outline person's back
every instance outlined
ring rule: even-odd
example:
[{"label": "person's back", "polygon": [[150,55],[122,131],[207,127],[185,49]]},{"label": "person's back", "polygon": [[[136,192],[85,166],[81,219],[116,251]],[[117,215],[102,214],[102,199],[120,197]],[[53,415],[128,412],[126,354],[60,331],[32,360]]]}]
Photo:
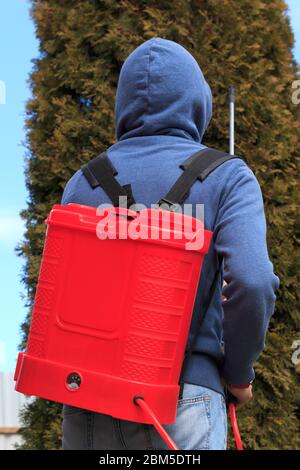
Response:
[{"label": "person's back", "polygon": [[[275,275],[267,254],[265,221],[261,191],[253,173],[241,159],[232,159],[215,170],[202,182],[196,180],[184,204],[192,204],[193,215],[200,217],[195,205],[204,205],[204,227],[214,232],[214,242],[209,253],[205,258],[195,304],[191,333],[197,322],[197,318],[208,296],[217,268],[218,258],[222,257],[226,269],[221,274],[213,298],[197,336],[197,340],[183,376],[184,383],[183,394],[179,401],[176,424],[165,426],[181,449],[226,448],[226,414],[224,398],[224,382],[231,385],[230,389],[243,402],[243,392],[239,393],[239,387],[247,387],[254,378],[253,364],[262,350],[269,319],[273,312],[278,279]],[[116,130],[117,142],[108,149],[108,156],[118,172],[116,178],[122,185],[130,183],[135,201],[149,207],[165,195],[182,172],[179,165],[191,155],[205,147],[200,142],[211,118],[212,101],[211,92],[196,61],[182,46],[164,39],[154,38],[138,47],[126,60],[121,71],[116,98]],[[113,417],[64,406],[63,448],[132,449],[165,448],[165,444],[150,426],[118,420]],[[94,206],[112,202],[100,187],[92,190],[80,169],[68,182],[61,203],[73,202]],[[222,302],[222,283],[224,278],[228,284],[223,290],[226,300]]]}]

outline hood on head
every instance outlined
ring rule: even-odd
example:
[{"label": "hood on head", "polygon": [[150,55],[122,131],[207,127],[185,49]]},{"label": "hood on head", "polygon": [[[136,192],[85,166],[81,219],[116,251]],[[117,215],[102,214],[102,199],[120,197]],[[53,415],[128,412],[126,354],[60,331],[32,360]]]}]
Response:
[{"label": "hood on head", "polygon": [[115,113],[116,136],[118,141],[137,136],[168,135],[186,138],[200,143],[210,120],[212,111],[212,98],[211,91],[198,64],[191,54],[180,45],[172,41],[160,38],[154,38],[145,42],[135,49],[127,58],[122,67],[119,78],[116,96]]}]

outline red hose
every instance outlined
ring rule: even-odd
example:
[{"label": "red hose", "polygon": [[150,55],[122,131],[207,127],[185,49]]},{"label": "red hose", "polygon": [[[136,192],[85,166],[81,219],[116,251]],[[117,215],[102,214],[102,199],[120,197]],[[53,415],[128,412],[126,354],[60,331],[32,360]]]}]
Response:
[{"label": "red hose", "polygon": [[[170,449],[175,450],[179,450],[179,449],[160,423],[151,409],[147,404],[144,399],[144,398],[140,396],[136,396],[133,400],[135,404],[141,407],[141,408],[150,419],[153,425]],[[242,451],[243,447],[241,437],[239,431],[236,415],[235,404],[231,402],[229,405],[229,412],[231,420],[233,432],[236,444],[237,451]]]},{"label": "red hose", "polygon": [[242,451],[243,449],[242,441],[241,438],[237,422],[235,405],[232,401],[229,405],[229,411],[234,437],[236,443],[236,447],[238,451]]},{"label": "red hose", "polygon": [[171,450],[179,450],[178,448],[172,439],[161,425],[153,412],[142,397],[138,396],[134,398],[135,405],[136,404],[141,407],[151,420],[153,425],[158,432]]}]

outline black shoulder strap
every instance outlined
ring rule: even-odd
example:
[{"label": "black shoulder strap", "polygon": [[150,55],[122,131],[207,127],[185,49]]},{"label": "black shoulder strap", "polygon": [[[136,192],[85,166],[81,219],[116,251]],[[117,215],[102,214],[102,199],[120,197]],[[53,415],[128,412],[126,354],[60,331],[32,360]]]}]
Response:
[{"label": "black shoulder strap", "polygon": [[169,210],[175,210],[178,205],[182,204],[187,197],[192,186],[196,180],[204,181],[207,176],[218,167],[225,162],[231,159],[240,157],[213,149],[206,148],[197,152],[184,161],[180,166],[184,171],[177,180],[166,195],[158,201],[158,205],[165,204],[169,205]]},{"label": "black shoulder strap", "polygon": [[[225,162],[231,159],[241,157],[212,149],[206,148],[197,152],[184,161],[179,167],[184,170],[180,176],[166,195],[158,201],[158,205],[164,204],[164,207],[174,211],[187,197],[192,186],[197,179],[202,181],[215,169]],[[135,202],[130,184],[121,186],[115,177],[118,173],[108,157],[106,151],[90,161],[82,168],[82,172],[93,189],[99,186],[101,186],[111,200],[114,206],[118,207],[119,205],[128,207],[136,203]],[[122,195],[124,197],[119,200]]]},{"label": "black shoulder strap", "polygon": [[[194,154],[186,160],[180,166],[184,171],[172,187],[165,197],[160,200],[160,203],[166,203],[170,206],[170,210],[183,203],[187,196],[191,187],[196,180],[204,181],[207,176],[218,167],[228,160],[235,158],[241,158],[235,155],[232,155],[212,149],[205,149]],[[180,393],[182,393],[183,379],[186,368],[193,351],[203,321],[210,306],[219,281],[223,262],[222,258],[217,258],[217,268],[209,292],[206,302],[204,303],[197,319],[196,325],[193,328],[192,336],[186,347],[184,359],[182,365],[179,381],[180,387]]]},{"label": "black shoulder strap", "polygon": [[223,263],[223,259],[221,257],[217,259],[218,264],[209,292],[206,302],[204,303],[197,319],[196,325],[193,329],[193,332],[191,340],[187,345],[183,361],[179,380],[179,384],[182,386],[183,382],[184,374],[194,349],[199,332],[203,321],[209,308],[215,293],[219,280],[222,268]]},{"label": "black shoulder strap", "polygon": [[90,161],[82,167],[82,171],[87,180],[92,188],[93,189],[99,186],[101,186],[111,200],[114,206],[129,207],[135,203],[132,193],[130,184],[121,186],[115,177],[118,173],[117,171],[109,159],[106,152],[104,152]]}]

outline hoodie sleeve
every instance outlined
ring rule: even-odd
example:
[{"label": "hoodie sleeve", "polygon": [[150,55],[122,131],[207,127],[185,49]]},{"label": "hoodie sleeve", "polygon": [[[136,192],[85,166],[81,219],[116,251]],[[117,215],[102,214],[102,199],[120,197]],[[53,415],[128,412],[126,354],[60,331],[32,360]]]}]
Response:
[{"label": "hoodie sleeve", "polygon": [[69,186],[68,182],[64,189],[61,199],[61,205],[66,205],[70,202],[72,202],[72,197],[70,197],[70,193],[69,188],[70,184]]},{"label": "hoodie sleeve", "polygon": [[65,186],[62,197],[61,198],[61,205],[66,205],[69,203],[80,203],[78,199],[78,194],[76,197],[76,185],[80,175],[80,170],[78,170],[68,181]]},{"label": "hoodie sleeve", "polygon": [[276,298],[275,293],[279,285],[279,280],[273,271],[273,266],[269,259],[266,238],[266,223],[261,189],[252,171],[243,163],[231,178],[219,210],[215,227],[215,246],[218,253],[224,260],[224,279],[227,284],[223,289],[223,296],[227,299],[223,301],[224,317],[223,329],[225,350],[225,358],[223,366],[222,375],[226,382],[232,384],[245,384],[251,382],[255,377],[253,365],[264,348],[266,334],[270,318],[273,313]]}]

